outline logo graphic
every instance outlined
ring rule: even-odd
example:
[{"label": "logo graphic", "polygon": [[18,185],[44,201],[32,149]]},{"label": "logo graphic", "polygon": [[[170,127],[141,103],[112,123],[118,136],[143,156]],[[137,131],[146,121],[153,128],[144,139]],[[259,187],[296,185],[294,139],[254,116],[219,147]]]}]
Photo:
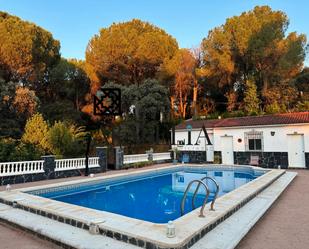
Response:
[{"label": "logo graphic", "polygon": [[105,88],[101,87],[94,96],[94,115],[105,116],[103,115],[112,116],[116,116],[121,115],[121,90],[118,88]]}]

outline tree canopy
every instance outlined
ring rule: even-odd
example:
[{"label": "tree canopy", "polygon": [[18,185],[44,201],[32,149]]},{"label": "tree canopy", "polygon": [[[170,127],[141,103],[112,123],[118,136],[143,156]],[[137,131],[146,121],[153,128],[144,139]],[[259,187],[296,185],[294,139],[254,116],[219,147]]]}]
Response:
[{"label": "tree canopy", "polygon": [[176,52],[178,48],[177,41],[163,30],[149,23],[136,19],[130,21],[121,23],[113,23],[110,27],[101,29],[99,34],[94,36],[89,43],[86,52],[86,62],[90,64],[102,83],[110,81],[120,84],[139,84],[144,80],[148,78],[154,78],[159,70],[161,65],[165,59],[170,59]]},{"label": "tree canopy", "polygon": [[44,75],[51,67],[57,63],[60,58],[60,42],[54,39],[51,33],[32,23],[24,21],[17,17],[8,14],[4,12],[0,12],[0,68],[5,74],[5,79],[8,80],[20,81],[26,84],[36,84],[40,81],[44,80]]},{"label": "tree canopy", "polygon": [[228,89],[235,89],[243,95],[248,79],[252,79],[257,87],[258,95],[265,96],[267,91],[281,83],[288,82],[302,70],[306,49],[306,37],[302,34],[298,35],[296,32],[286,33],[289,22],[286,14],[280,11],[273,11],[269,6],[257,6],[253,10],[243,13],[239,16],[228,18],[225,24],[210,31],[208,37],[204,39],[202,43],[203,63],[202,74],[212,82],[216,82],[218,87],[224,87]]}]

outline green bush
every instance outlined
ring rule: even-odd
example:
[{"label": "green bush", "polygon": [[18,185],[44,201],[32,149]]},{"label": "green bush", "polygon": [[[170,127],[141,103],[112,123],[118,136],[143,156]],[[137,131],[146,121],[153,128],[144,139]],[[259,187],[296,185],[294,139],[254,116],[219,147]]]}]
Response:
[{"label": "green bush", "polygon": [[28,119],[26,124],[24,133],[22,137],[22,141],[27,144],[31,144],[35,146],[40,150],[45,150],[43,151],[49,152],[50,150],[50,146],[47,140],[49,129],[47,122],[45,121],[41,113],[37,113],[32,116],[32,117]]},{"label": "green bush", "polygon": [[44,156],[44,152],[36,147],[35,145],[27,143],[24,143],[18,140],[8,139],[3,139],[1,140],[0,141],[0,161],[2,162],[15,161],[21,161],[36,160],[40,159],[43,154]]},{"label": "green bush", "polygon": [[265,107],[265,112],[268,114],[273,114],[278,113],[282,110],[281,109],[278,103],[276,102],[272,103],[274,104],[270,104]]},{"label": "green bush", "polygon": [[82,143],[84,140],[85,133],[82,127],[76,127],[73,125],[69,125],[63,122],[57,121],[50,129],[48,135],[48,143],[50,144],[51,152],[58,157],[73,157],[82,155],[84,150],[84,146]]},{"label": "green bush", "polygon": [[302,102],[298,102],[295,109],[297,110],[295,111],[308,111],[309,109],[309,101],[306,101]]}]

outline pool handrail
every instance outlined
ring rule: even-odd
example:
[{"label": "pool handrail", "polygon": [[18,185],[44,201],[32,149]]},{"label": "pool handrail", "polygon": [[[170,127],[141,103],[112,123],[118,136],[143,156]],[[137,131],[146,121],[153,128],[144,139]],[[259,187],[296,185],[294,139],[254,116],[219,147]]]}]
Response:
[{"label": "pool handrail", "polygon": [[[197,182],[198,184],[196,189],[194,193],[197,193],[198,190],[201,184],[202,185],[205,187],[206,192],[206,196],[203,203],[202,208],[201,206],[199,217],[205,217],[204,214],[204,210],[207,203],[208,198],[210,193],[208,186],[203,182],[200,180],[194,179],[196,180],[192,180],[188,185],[184,193],[181,203],[181,216],[185,214],[184,213],[185,200],[187,196],[189,190],[193,183]],[[194,199],[196,198],[192,198],[192,207],[194,207]]]},{"label": "pool handrail", "polygon": [[[215,179],[211,177],[207,176],[204,177],[199,180],[202,181],[203,181],[207,179],[212,180],[216,186],[216,190],[215,195],[211,203],[210,210],[211,211],[215,211],[214,206],[214,204],[218,195],[219,189],[219,185]],[[207,183],[206,184],[207,186]]]}]

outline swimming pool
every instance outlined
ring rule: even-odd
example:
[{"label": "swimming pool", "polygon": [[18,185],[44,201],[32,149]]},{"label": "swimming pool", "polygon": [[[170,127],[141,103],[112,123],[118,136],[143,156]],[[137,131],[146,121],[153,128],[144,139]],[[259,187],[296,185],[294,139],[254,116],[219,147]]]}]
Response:
[{"label": "swimming pool", "polygon": [[[191,180],[198,180],[206,176],[211,177],[216,180],[219,186],[219,190],[218,197],[223,195],[251,181],[263,173],[257,173],[249,169],[226,169],[220,170],[194,169],[186,168],[181,171],[162,173],[154,173],[129,179],[123,179],[108,182],[103,181],[91,185],[83,186],[77,189],[70,189],[47,192],[39,195],[43,197],[50,198],[59,201],[85,207],[109,212],[133,218],[156,223],[165,223],[176,219],[181,216],[180,208],[185,189]],[[184,213],[192,212],[192,196],[197,184],[195,183],[189,191],[188,196],[185,201],[185,206]],[[205,188],[200,188],[195,203],[196,207],[200,207],[203,203],[206,193]],[[209,202],[213,200],[216,189],[215,184],[211,181],[207,180],[206,182],[210,190]]]},{"label": "swimming pool", "polygon": [[[255,197],[283,175],[286,171],[279,169],[263,169],[251,166],[201,165],[188,164],[182,165],[158,166],[130,171],[124,171],[88,178],[20,189],[0,192],[0,202],[56,221],[89,231],[94,231],[99,234],[145,248],[168,248],[179,249],[188,248],[205,235]],[[180,217],[180,201],[184,194],[184,190],[192,179],[200,179],[206,175],[212,177],[217,181],[220,187],[220,192],[215,204],[215,210],[210,210],[211,206],[208,202],[203,212],[204,216],[200,216],[200,208],[192,209],[190,202],[194,188],[192,188],[185,206],[185,214]],[[176,233],[174,237],[167,236],[168,220],[172,220]],[[201,187],[196,204],[200,204],[205,195]],[[215,190],[213,183],[207,182],[211,192],[209,202],[212,198]]]}]

